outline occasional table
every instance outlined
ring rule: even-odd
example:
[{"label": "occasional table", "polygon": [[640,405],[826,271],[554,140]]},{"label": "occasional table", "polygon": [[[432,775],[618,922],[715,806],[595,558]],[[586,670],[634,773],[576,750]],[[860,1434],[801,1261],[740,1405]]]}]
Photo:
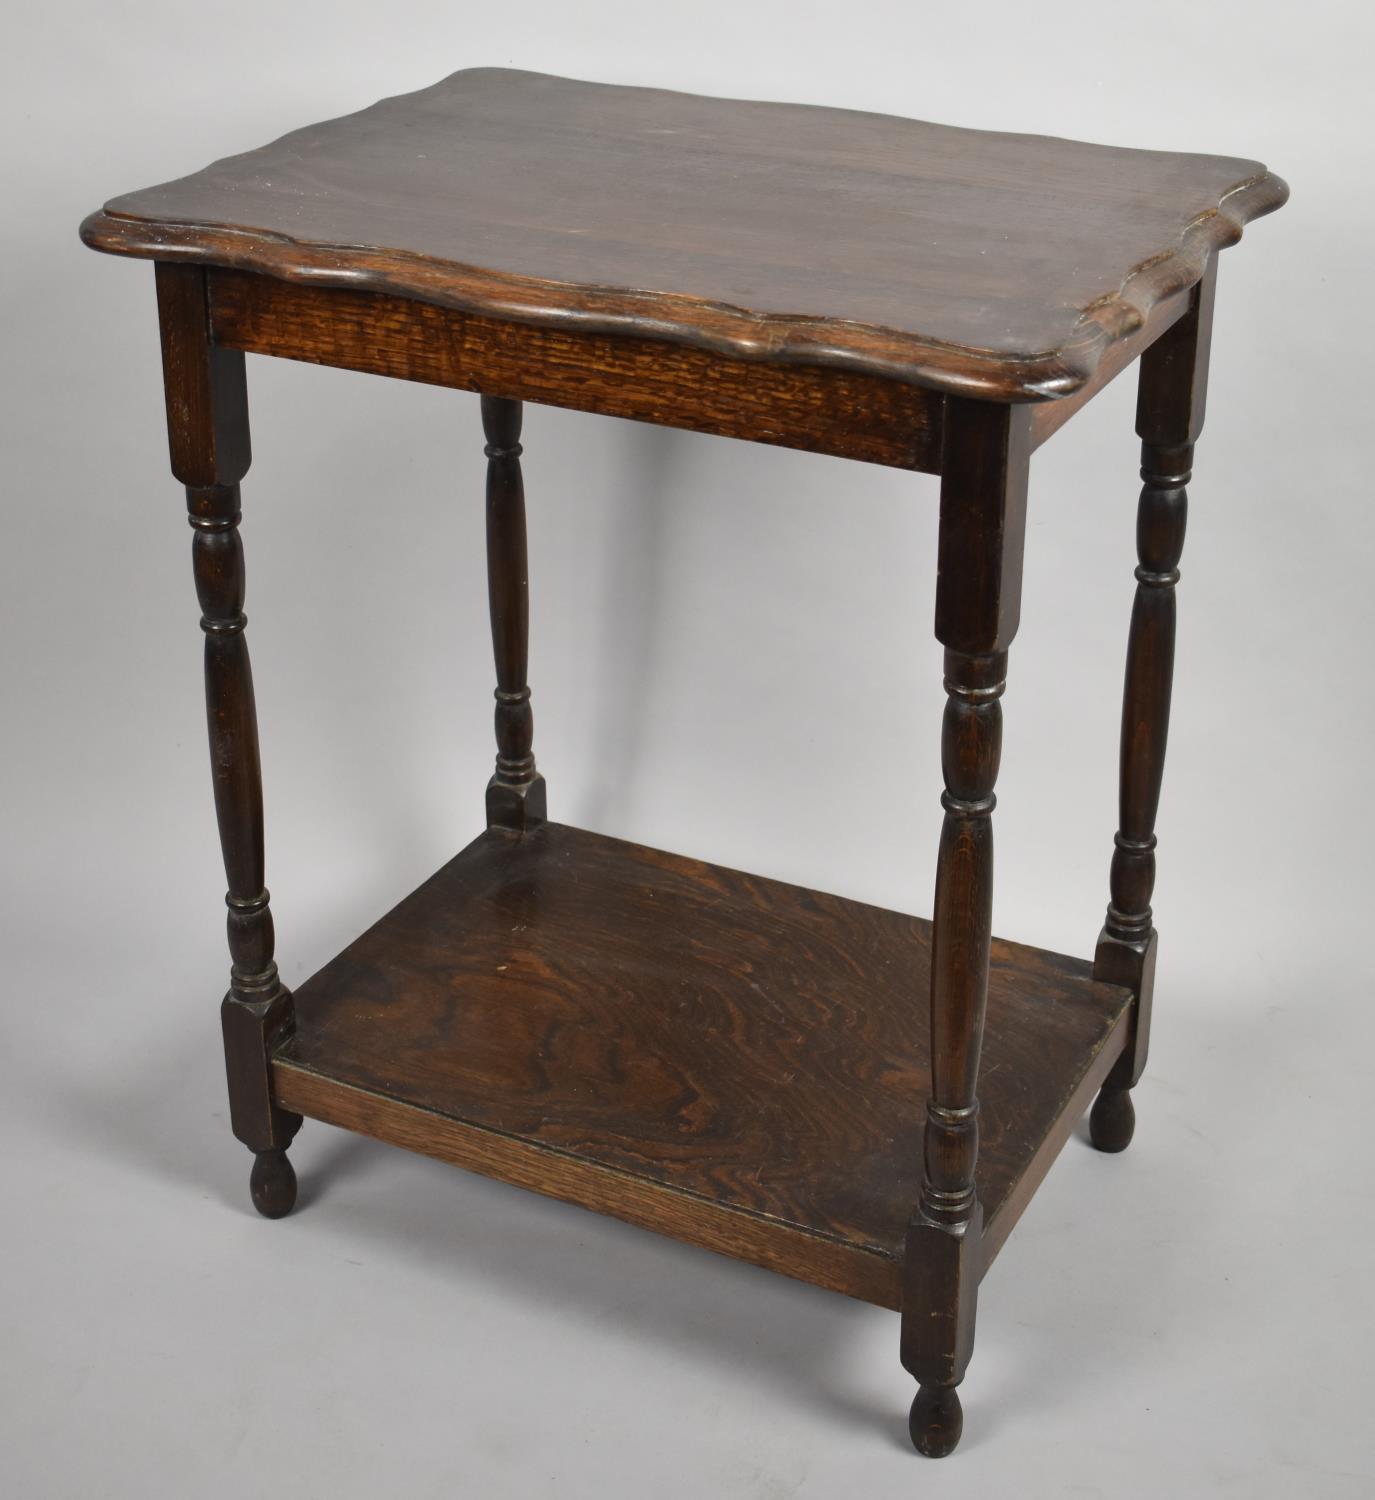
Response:
[{"label": "occasional table", "polygon": [[[253,1152],[252,1201],[269,1218],[289,1212],[297,1190],[286,1150],[307,1115],[901,1312],[901,1362],[918,1383],[909,1429],[920,1452],[942,1456],[957,1444],[979,1283],[1086,1108],[1100,1150],[1125,1148],[1146,1055],[1157,940],[1150,913],[1188,483],[1203,414],[1217,252],[1286,199],[1286,185],[1255,162],[960,129],[853,111],[707,98],[479,68],[110,203],[81,226],[92,248],[155,261],[172,470],[186,488],[202,628],[212,775],[226,873],[231,978],[222,1013],[233,1133]],[[602,413],[940,475],[935,634],[944,647],[943,808],[932,921],[926,921],[549,822],[532,746],[525,514],[520,462],[524,401]],[[278,356],[479,392],[486,439],[486,530],[498,745],[482,834],[297,990],[281,983],[266,886],[259,746],[245,628],[239,485],[250,463],[244,353]],[[1106,918],[1091,963],[991,938],[992,828],[1008,650],[1018,626],[1029,461],[1034,450],[1138,357],[1142,480],[1121,734],[1119,811]],[[856,816],[873,816],[905,786],[891,748],[855,778]]]}]

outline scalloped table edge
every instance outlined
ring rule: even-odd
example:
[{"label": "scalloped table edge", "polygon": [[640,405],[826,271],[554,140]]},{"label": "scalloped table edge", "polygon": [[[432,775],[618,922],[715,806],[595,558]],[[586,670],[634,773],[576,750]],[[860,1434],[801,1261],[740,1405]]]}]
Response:
[{"label": "scalloped table edge", "polygon": [[962,396],[1006,402],[1046,401],[1073,395],[1092,380],[1107,349],[1143,328],[1156,306],[1200,280],[1212,255],[1240,240],[1245,225],[1280,208],[1290,196],[1284,180],[1267,171],[1238,184],[1184,227],[1175,246],[1134,268],[1114,293],[1083,309],[1069,338],[1059,348],[1023,355],[946,344],[868,324],[767,314],[676,294],[547,281],[443,262],[411,252],[297,241],[272,232],[132,218],[100,209],[81,223],[81,240],[95,250],[127,256],[253,271],[291,282],[391,293],[455,310],[542,326],[664,340],[756,362],[843,368]]}]

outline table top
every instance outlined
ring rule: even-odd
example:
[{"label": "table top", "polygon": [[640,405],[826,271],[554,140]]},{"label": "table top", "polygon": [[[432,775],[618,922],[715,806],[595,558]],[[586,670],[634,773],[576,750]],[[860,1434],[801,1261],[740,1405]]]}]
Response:
[{"label": "table top", "polygon": [[309,127],[180,179],[114,199],[81,227],[88,245],[117,253],[254,270],[293,281],[379,290],[514,320],[663,339],[774,363],[841,366],[992,400],[1029,400],[1068,395],[1090,380],[1108,347],[1141,327],[1155,304],[1199,280],[1212,254],[1239,238],[1242,224],[1283,204],[1287,187],[1253,160],[1100,146],[1040,136],[977,131],[849,110],[720,99],[489,68],[462,71],[425,90],[384,100],[356,114]]}]

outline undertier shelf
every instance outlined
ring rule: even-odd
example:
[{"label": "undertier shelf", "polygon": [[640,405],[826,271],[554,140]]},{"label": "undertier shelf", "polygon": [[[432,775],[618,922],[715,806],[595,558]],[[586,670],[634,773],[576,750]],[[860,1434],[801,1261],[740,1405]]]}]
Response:
[{"label": "undertier shelf", "polygon": [[[488,830],[296,992],[296,1028],[273,1057],[274,1095],[283,1107],[887,1307],[900,1305],[906,1223],[918,1196],[929,1069],[928,985],[931,926],[921,919],[549,823],[524,834]],[[977,1181],[985,1216],[984,1263],[990,1263],[1123,1046],[1131,1001],[1127,990],[1093,981],[1087,962],[994,940],[979,1091],[981,1136]]]}]

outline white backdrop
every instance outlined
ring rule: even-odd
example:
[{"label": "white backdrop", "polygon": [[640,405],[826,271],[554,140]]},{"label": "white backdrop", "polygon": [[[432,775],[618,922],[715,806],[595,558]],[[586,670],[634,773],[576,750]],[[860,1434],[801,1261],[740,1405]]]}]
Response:
[{"label": "white backdrop", "polygon": [[[1372,1050],[1367,761],[1370,511],[1364,380],[1369,249],[1370,12],[1353,4],[928,5],[298,4],[10,4],[3,72],[3,723],[5,1274],[0,1280],[0,1450],[14,1496],[764,1496],[952,1494],[1354,1496],[1371,1492],[1366,1059]],[[1162,942],[1153,1046],[1132,1150],[1107,1159],[1072,1141],[984,1288],[960,1452],[936,1467],[909,1452],[896,1317],[307,1123],[294,1150],[303,1204],[280,1225],[257,1219],[225,1111],[216,1013],[226,966],[184,502],[167,469],[151,269],[85,252],[76,224],[107,197],[475,64],[887,111],[965,124],[1261,158],[1292,183],[1293,202],[1222,257],[1208,426],[1196,458],[1156,909]],[[526,415],[536,747],[558,819],[913,911],[928,911],[938,822],[940,659],[932,637],[934,480],[534,407]],[[476,398],[336,372],[250,360],[255,462],[244,488],[251,628],[267,783],[269,867],[284,975],[297,983],[478,831],[492,748]],[[1116,719],[1132,570],[1137,455],[1130,380],[1110,389],[1039,454],[1033,471],[1023,627],[1010,657],[994,922],[1002,935],[1087,955],[1101,920],[1115,811]]]}]

